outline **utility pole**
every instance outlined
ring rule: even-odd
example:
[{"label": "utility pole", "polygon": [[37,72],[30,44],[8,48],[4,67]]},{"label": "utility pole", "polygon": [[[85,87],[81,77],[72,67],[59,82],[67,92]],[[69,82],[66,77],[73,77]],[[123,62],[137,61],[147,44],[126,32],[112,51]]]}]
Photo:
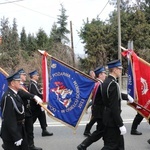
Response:
[{"label": "utility pole", "polygon": [[2,37],[0,35],[0,46],[2,43]]},{"label": "utility pole", "polygon": [[[122,63],[121,50],[121,27],[120,14],[120,0],[117,0],[117,6],[118,20],[118,60],[119,58]],[[119,79],[119,83],[121,90],[122,88],[122,75]]]},{"label": "utility pole", "polygon": [[72,55],[73,63],[73,67],[75,67],[75,57],[74,50],[73,37],[72,25],[72,21],[70,21],[70,26],[71,40],[71,45]]},{"label": "utility pole", "polygon": [[[112,5],[116,5],[115,6],[117,5],[117,14],[118,26],[118,60],[119,58],[122,63],[121,49],[121,28],[120,13],[120,6],[121,0],[110,0],[110,4]],[[122,77],[123,76],[119,77],[119,83],[121,89],[122,87]]]}]

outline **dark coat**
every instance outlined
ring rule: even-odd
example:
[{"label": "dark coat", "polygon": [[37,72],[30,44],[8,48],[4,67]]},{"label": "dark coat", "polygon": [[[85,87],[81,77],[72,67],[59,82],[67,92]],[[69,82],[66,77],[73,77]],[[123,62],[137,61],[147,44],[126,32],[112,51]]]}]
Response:
[{"label": "dark coat", "polygon": [[34,95],[27,92],[23,90],[19,90],[18,93],[22,100],[23,100],[25,109],[25,116],[27,117],[31,117],[32,116],[30,103],[32,103],[29,101],[36,101],[34,99]]},{"label": "dark coat", "polygon": [[97,90],[95,97],[93,100],[92,111],[92,116],[94,116],[96,118],[102,118],[103,114],[104,105],[103,102],[101,90],[102,86],[102,84],[99,80],[100,83]]},{"label": "dark coat", "polygon": [[122,98],[126,100],[128,100],[127,95],[128,94],[121,94],[119,87],[119,86],[116,80],[113,76],[109,75],[105,80],[103,84],[102,85],[102,94],[105,107],[104,111],[103,120],[103,121],[106,126],[115,127],[119,127],[123,126],[123,121],[121,117],[121,100]]},{"label": "dark coat", "polygon": [[[31,80],[29,84],[29,89],[28,90],[30,93],[38,96],[42,99],[42,94],[40,90],[39,91],[40,88],[38,84],[32,80]],[[41,106],[40,105],[36,105],[38,104],[34,101],[31,101],[31,107],[32,111],[41,111]]]},{"label": "dark coat", "polygon": [[[23,137],[24,135],[22,128],[22,124],[18,123],[19,122],[25,118],[24,107],[24,105],[22,99],[9,88],[8,89],[4,94],[1,101],[2,120],[1,135],[2,139],[6,141],[16,142],[17,141],[21,139],[21,138],[24,139]],[[19,111],[18,113],[17,111],[14,105],[15,105]],[[14,99],[15,104],[13,102]]]}]

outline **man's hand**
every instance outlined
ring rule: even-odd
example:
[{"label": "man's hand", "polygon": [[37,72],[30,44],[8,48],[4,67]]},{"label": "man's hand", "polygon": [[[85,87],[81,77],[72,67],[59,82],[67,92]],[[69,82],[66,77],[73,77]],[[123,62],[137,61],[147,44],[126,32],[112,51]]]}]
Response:
[{"label": "man's hand", "polygon": [[34,97],[35,101],[36,99],[37,104],[42,103],[43,103],[42,99],[36,95]]},{"label": "man's hand", "polygon": [[134,100],[128,93],[128,99],[131,104],[132,102],[133,104]]},{"label": "man's hand", "polygon": [[14,143],[16,146],[20,146],[23,140],[24,139],[21,139],[19,140]]},{"label": "man's hand", "polygon": [[123,135],[127,133],[126,127],[124,125],[120,127],[119,128],[121,133],[119,134]]}]

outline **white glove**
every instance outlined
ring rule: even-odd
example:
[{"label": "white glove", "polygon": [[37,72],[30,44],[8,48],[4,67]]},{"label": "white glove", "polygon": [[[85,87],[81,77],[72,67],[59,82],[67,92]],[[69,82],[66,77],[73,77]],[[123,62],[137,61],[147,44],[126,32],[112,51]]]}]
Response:
[{"label": "white glove", "polygon": [[36,99],[37,104],[42,103],[43,103],[42,99],[36,95],[34,97],[35,101]]},{"label": "white glove", "polygon": [[21,139],[19,140],[14,143],[16,146],[20,146],[23,140],[24,139]]},{"label": "white glove", "polygon": [[119,128],[121,133],[119,134],[123,135],[126,134],[127,131],[125,126],[124,125],[120,127]]},{"label": "white glove", "polygon": [[131,104],[132,102],[133,104],[134,100],[128,93],[128,99]]},{"label": "white glove", "polygon": [[45,111],[43,107],[41,107],[41,111]]}]

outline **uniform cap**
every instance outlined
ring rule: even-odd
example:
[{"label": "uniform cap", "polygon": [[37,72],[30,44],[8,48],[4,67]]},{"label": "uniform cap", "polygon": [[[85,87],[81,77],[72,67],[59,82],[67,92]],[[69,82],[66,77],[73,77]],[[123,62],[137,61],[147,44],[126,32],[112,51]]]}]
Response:
[{"label": "uniform cap", "polygon": [[108,63],[107,62],[108,68],[115,68],[116,67],[122,69],[123,68],[121,63],[120,60],[114,60],[112,61]]},{"label": "uniform cap", "polygon": [[22,74],[26,74],[26,72],[22,69],[21,69],[17,71],[19,72],[17,73]]},{"label": "uniform cap", "polygon": [[14,80],[22,80],[20,78],[20,74],[17,72],[13,74],[6,78],[8,82],[10,82]]},{"label": "uniform cap", "polygon": [[103,72],[106,72],[104,67],[99,67],[94,70],[94,71],[96,75],[97,75]]},{"label": "uniform cap", "polygon": [[37,71],[38,70],[35,70],[29,73],[30,77],[32,77],[34,75],[39,75]]}]

